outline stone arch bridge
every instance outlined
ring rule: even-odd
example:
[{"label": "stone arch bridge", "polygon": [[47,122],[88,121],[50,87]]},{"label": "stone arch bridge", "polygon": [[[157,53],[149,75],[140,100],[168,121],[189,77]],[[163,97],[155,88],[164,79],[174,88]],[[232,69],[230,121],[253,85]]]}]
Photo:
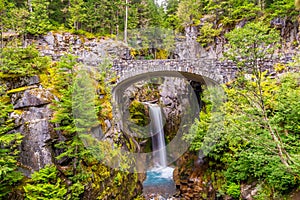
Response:
[{"label": "stone arch bridge", "polygon": [[[191,59],[187,60],[181,59],[174,60],[171,59],[167,60],[115,60],[113,64],[112,70],[116,72],[118,77],[117,85],[126,83],[130,83],[138,81],[139,79],[141,80],[149,75],[174,76],[180,75],[190,80],[201,82],[205,81],[207,84],[207,81],[211,83],[218,84],[226,83],[234,78],[237,71],[237,67],[232,62],[228,61],[220,61],[216,59]],[[279,62],[284,63],[288,61],[285,59],[276,59],[272,60],[266,61],[265,60],[264,65],[267,69],[271,69],[274,64]]]}]

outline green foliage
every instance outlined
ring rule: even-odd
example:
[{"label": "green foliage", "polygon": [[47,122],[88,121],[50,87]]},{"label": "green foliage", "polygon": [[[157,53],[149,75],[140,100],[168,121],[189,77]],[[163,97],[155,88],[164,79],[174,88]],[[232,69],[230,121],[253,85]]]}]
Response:
[{"label": "green foliage", "polygon": [[14,124],[12,119],[9,119],[9,115],[13,110],[13,106],[9,102],[9,97],[5,93],[4,89],[1,85],[0,90],[0,107],[1,111],[0,118],[0,148],[1,146],[0,153],[0,198],[4,197],[11,192],[13,187],[16,186],[23,177],[21,172],[17,171],[17,157],[19,152],[18,147],[20,144],[23,137],[20,133],[9,132],[14,128]]},{"label": "green foliage", "polygon": [[69,9],[68,10],[70,14],[69,22],[69,26],[77,30],[79,29],[80,25],[80,24],[84,19],[86,16],[86,11],[84,7],[83,8],[84,2],[83,0],[71,0],[70,3]]},{"label": "green foliage", "polygon": [[[230,50],[225,53],[225,55],[227,58],[235,62],[240,67],[245,68],[242,70],[252,69],[256,67],[261,68],[261,63],[258,63],[259,59],[266,59],[271,57],[277,47],[276,44],[279,40],[279,33],[274,29],[270,28],[262,22],[252,22],[245,25],[245,27],[239,29],[235,29],[225,35],[229,42],[228,46]],[[253,69],[257,71],[263,72],[259,69]],[[252,70],[250,73],[254,71]]]},{"label": "green foliage", "polygon": [[[262,67],[264,67],[260,61],[271,57],[276,47],[276,43],[279,39],[278,33],[260,23],[250,23],[238,31],[233,31],[226,35],[229,41],[230,50],[228,52],[227,56],[235,62],[240,68],[240,75],[231,89],[227,89],[231,104],[227,103],[227,111],[231,114],[227,118],[234,122],[234,127],[227,128],[229,133],[239,130],[241,145],[234,145],[234,147],[229,147],[237,157],[235,158],[236,162],[232,162],[228,167],[226,176],[228,180],[237,182],[246,181],[250,179],[263,180],[267,188],[272,188],[272,194],[283,194],[296,187],[299,183],[296,175],[300,169],[298,156],[295,156],[296,138],[293,131],[299,131],[295,129],[291,132],[282,127],[289,126],[295,123],[294,119],[298,120],[297,117],[289,121],[274,121],[278,115],[287,117],[291,115],[283,111],[288,108],[286,104],[293,102],[298,94],[290,91],[299,91],[299,86],[293,86],[292,82],[296,81],[295,74],[293,76],[287,75],[288,78],[283,77],[277,81],[268,78]],[[245,73],[250,73],[251,77],[245,78]],[[278,111],[277,107],[285,106],[284,109]],[[289,79],[289,88],[284,84]],[[288,96],[289,99],[282,101],[280,99]],[[293,117],[298,115],[292,112]],[[286,93],[282,94],[283,88]]]},{"label": "green foliage", "polygon": [[[23,35],[25,32],[34,35],[44,34],[53,29],[63,27],[69,28],[76,33],[78,31],[93,33],[95,35],[112,35],[121,36],[124,29],[125,23],[125,1],[118,0],[114,1],[102,0],[103,1],[91,0],[86,1],[82,0],[56,1],[44,0],[19,1],[1,0],[0,10],[2,18],[0,25],[3,31],[15,31]],[[231,28],[242,20],[263,19],[271,20],[275,17],[287,18],[295,20],[297,16],[297,12],[293,1],[286,0],[272,1],[274,0],[259,1],[245,0],[247,1],[225,0],[185,0],[181,1],[175,0],[169,0],[164,2],[164,6],[158,6],[154,0],[135,0],[128,3],[128,29],[144,28],[153,26],[166,28],[179,31],[183,31],[185,26],[190,25],[199,25],[202,18],[208,17],[212,19],[211,23]]]},{"label": "green foliage", "polygon": [[28,20],[26,29],[27,33],[34,35],[39,35],[47,33],[48,31],[52,29],[52,26],[49,20],[48,14],[47,12],[47,8],[49,5],[49,1],[45,0],[31,0],[30,3],[30,12]]},{"label": "green foliage", "polygon": [[100,108],[97,109],[95,105],[96,105],[96,87],[95,89],[96,82],[90,78],[89,74],[86,71],[83,70],[79,71],[74,81],[73,80],[72,107],[72,111],[74,118],[74,122],[77,128],[76,132],[79,133],[86,133],[93,127],[97,126],[99,123],[97,117],[97,113],[99,112]]},{"label": "green foliage", "polygon": [[215,41],[214,39],[219,36],[222,30],[223,29],[217,29],[213,28],[213,24],[209,23],[205,23],[201,28],[200,30],[200,34],[197,38],[197,42],[198,42],[203,46],[205,47],[206,46],[213,43]]},{"label": "green foliage", "polygon": [[21,8],[15,6],[13,3],[5,2],[5,12],[3,13],[1,23],[2,21],[2,31],[14,31],[20,34],[24,34],[26,29],[26,22],[28,18],[29,14],[29,13],[26,9],[21,7]]},{"label": "green foliage", "polygon": [[176,14],[178,9],[179,0],[168,0],[167,2],[165,14],[163,17],[164,24],[163,22],[162,26],[165,28],[169,28],[173,30],[179,29],[179,25],[180,23],[179,18]]},{"label": "green foliage", "polygon": [[140,102],[136,100],[135,100],[130,104],[129,108],[130,116],[130,121],[140,126],[144,126],[148,124],[149,122],[149,118],[147,117],[147,113],[146,106]]},{"label": "green foliage", "polygon": [[42,200],[51,200],[64,199],[66,196],[67,190],[66,186],[62,183],[62,180],[57,176],[59,175],[57,170],[55,166],[51,165],[49,165],[39,171],[32,174],[32,177],[24,187],[25,194],[25,198],[31,200],[39,199]]},{"label": "green foliage", "polygon": [[270,4],[268,9],[267,9],[270,13],[272,17],[279,17],[290,16],[294,16],[295,19],[295,17],[297,12],[295,8],[294,1],[284,0],[277,0],[279,1],[275,1],[271,4]]},{"label": "green foliage", "polygon": [[48,12],[49,20],[50,20],[52,25],[56,28],[57,28],[62,25],[66,25],[66,18],[68,17],[68,13],[66,12],[68,5],[68,1],[50,1],[48,7]]},{"label": "green foliage", "polygon": [[185,26],[188,25],[198,25],[200,17],[203,13],[204,12],[201,12],[206,1],[202,1],[198,0],[194,1],[188,0],[184,0],[179,2],[177,11],[177,15],[181,24]]},{"label": "green foliage", "polygon": [[[298,176],[300,168],[299,151],[299,115],[298,100],[300,95],[299,78],[299,73],[288,74],[278,79],[263,78],[261,83],[263,91],[263,97],[269,120],[267,123],[262,117],[262,112],[256,103],[248,99],[255,99],[255,95],[251,90],[237,87],[233,85],[225,90],[228,100],[222,105],[221,109],[224,114],[223,129],[215,129],[214,134],[219,135],[218,140],[215,140],[215,144],[207,142],[207,137],[211,137],[209,126],[220,126],[220,123],[212,122],[214,112],[209,109],[211,104],[206,101],[206,109],[201,111],[200,116],[184,139],[191,142],[190,150],[197,151],[201,149],[207,157],[217,163],[222,163],[223,168],[222,172],[227,182],[221,187],[225,188],[226,193],[238,199],[239,191],[238,187],[240,183],[250,183],[255,182],[259,185],[263,186],[259,191],[258,196],[269,194],[266,198],[272,198],[286,194],[299,186],[299,178]],[[278,153],[278,146],[270,134],[270,129],[265,125],[270,122],[270,125],[276,132],[277,137],[280,138],[281,146],[286,152],[283,156],[289,156],[288,160],[289,166],[285,165]],[[206,144],[213,144],[213,148],[206,148]],[[254,85],[254,81],[250,81],[244,84]]]},{"label": "green foliage", "polygon": [[131,50],[131,54],[132,56],[140,59],[142,57],[145,59],[164,59],[168,57],[171,53],[171,52],[175,47],[175,40],[174,42],[175,37],[173,31],[171,30],[154,27],[150,27],[148,28],[133,30],[128,31],[128,43],[133,49]]},{"label": "green foliage", "polygon": [[[211,109],[202,110],[200,118],[191,129],[190,133],[185,136],[186,141],[192,141],[190,150],[202,150],[205,156],[212,161],[223,165],[222,173],[226,181],[222,186],[226,193],[237,199],[240,195],[240,183],[256,183],[257,187],[261,185],[256,198],[272,199],[281,197],[299,187],[299,173],[300,169],[299,148],[299,99],[300,94],[299,79],[299,73],[287,73],[279,78],[270,78],[263,70],[263,66],[260,61],[270,57],[274,51],[279,37],[275,31],[260,23],[250,23],[243,28],[234,30],[226,35],[229,41],[229,49],[227,53],[228,58],[232,60],[239,66],[239,72],[236,80],[224,88],[228,100],[222,104],[220,109],[224,117],[222,121],[212,121],[215,110]],[[208,109],[211,101],[206,101],[207,97],[203,97]],[[223,128],[210,130],[211,126]],[[250,74],[247,78],[244,74]],[[210,140],[211,136],[217,136]]]},{"label": "green foliage", "polygon": [[228,186],[227,190],[227,194],[236,199],[238,199],[240,196],[240,185],[234,184],[236,183],[232,183]]},{"label": "green foliage", "polygon": [[64,169],[60,171],[67,179],[69,184],[66,199],[81,199],[86,190],[91,191],[92,199],[101,199],[113,196],[123,189],[129,191],[129,189],[125,187],[118,188],[123,185],[127,175],[123,173],[112,173],[110,168],[101,163],[102,162],[111,166],[115,165],[116,160],[122,160],[122,165],[120,166],[124,171],[128,170],[127,162],[130,162],[127,156],[116,145],[112,150],[111,143],[105,141],[101,141],[101,135],[93,135],[91,129],[99,125],[101,120],[109,118],[110,113],[106,113],[107,109],[105,105],[108,101],[107,97],[103,98],[99,101],[99,93],[109,97],[109,92],[105,85],[105,80],[104,76],[109,66],[107,63],[100,67],[103,73],[99,74],[85,71],[81,65],[76,64],[74,56],[67,56],[47,70],[52,71],[48,76],[54,76],[47,85],[53,87],[59,95],[60,101],[54,101],[53,106],[54,113],[52,122],[58,124],[57,130],[60,130],[66,139],[55,145],[56,148],[61,150],[61,154],[55,158],[59,160],[65,160],[64,165]]},{"label": "green foliage", "polygon": [[244,1],[244,3],[242,4],[236,5],[236,6],[232,11],[229,15],[230,18],[236,21],[243,20],[249,20],[254,19],[258,16],[262,15],[260,11],[260,8],[253,3],[251,2]]},{"label": "green foliage", "polygon": [[211,116],[212,107],[211,100],[210,102],[208,98],[208,94],[207,91],[204,95],[204,99],[203,97],[202,100],[205,104],[205,107],[202,108],[199,115],[199,119],[196,119],[194,123],[191,127],[188,134],[185,134],[183,137],[190,145],[189,149],[193,151],[199,151],[203,146],[203,141],[208,131],[211,120],[212,114]]},{"label": "green foliage", "polygon": [[0,78],[8,78],[28,76],[32,76],[37,74],[44,70],[49,64],[50,59],[47,57],[41,57],[39,54],[38,50],[36,50],[33,46],[29,46],[25,48],[19,48],[9,47],[3,48],[0,54],[1,58],[0,67]]}]

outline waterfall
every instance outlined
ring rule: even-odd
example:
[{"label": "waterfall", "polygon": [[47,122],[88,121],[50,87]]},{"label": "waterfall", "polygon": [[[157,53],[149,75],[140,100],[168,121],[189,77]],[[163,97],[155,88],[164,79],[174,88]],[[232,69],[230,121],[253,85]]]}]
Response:
[{"label": "waterfall", "polygon": [[152,142],[153,154],[155,165],[157,165],[161,167],[166,167],[167,165],[167,158],[166,154],[165,141],[163,127],[163,121],[161,108],[156,104],[149,104],[150,117],[151,121],[151,128]]},{"label": "waterfall", "polygon": [[144,195],[159,194],[166,198],[175,194],[176,190],[175,184],[173,180],[173,174],[174,168],[170,167],[167,167],[167,161],[165,141],[163,127],[163,122],[162,111],[160,107],[156,104],[151,104],[147,103],[149,110],[150,118],[151,120],[150,127],[152,142],[154,166],[151,170],[147,171],[147,177],[143,184],[143,191]]}]

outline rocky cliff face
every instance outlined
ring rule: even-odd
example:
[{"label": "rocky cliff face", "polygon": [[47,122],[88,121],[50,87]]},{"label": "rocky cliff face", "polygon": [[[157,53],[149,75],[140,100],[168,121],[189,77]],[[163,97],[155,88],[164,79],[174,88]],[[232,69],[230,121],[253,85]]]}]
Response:
[{"label": "rocky cliff face", "polygon": [[[88,38],[68,33],[59,33],[49,32],[47,35],[32,39],[27,39],[25,44],[35,44],[43,55],[51,56],[55,60],[67,53],[68,53],[78,56],[78,60],[90,66],[96,66],[103,62],[104,59],[120,59],[127,60],[132,59],[130,52],[131,47],[121,41],[111,39],[99,38],[101,39],[94,38],[88,39]],[[218,59],[222,57],[224,51],[226,51],[225,45],[226,41],[224,34],[230,30],[224,29],[220,36],[214,38],[214,42],[204,47],[199,43],[196,40],[199,35],[199,29],[211,16],[205,16],[199,21],[204,22],[197,27],[191,26],[185,28],[185,35],[181,37],[177,37],[174,45],[175,47],[171,53],[176,59],[193,59],[197,58]],[[298,21],[292,21],[287,18],[276,18],[270,21],[270,25],[280,31],[280,33],[283,39],[281,42],[281,48],[275,53],[284,55],[284,57],[295,54],[298,50],[297,44],[300,44],[299,29],[298,31],[299,25]],[[243,20],[234,27],[236,28],[244,27],[247,21]]]},{"label": "rocky cliff face", "polygon": [[[201,22],[199,26],[190,26],[185,28],[185,34],[183,38],[178,38],[175,44],[176,48],[174,50],[173,54],[175,54],[176,58],[183,59],[207,58],[212,59],[218,59],[223,57],[223,53],[226,49],[225,45],[227,41],[223,35],[231,30],[224,28],[221,34],[213,39],[213,42],[204,47],[200,43],[196,42],[197,37],[200,35],[199,30],[206,22],[212,22],[213,24],[217,24],[217,21],[210,15],[204,15],[200,20]],[[281,18],[277,17],[270,21],[270,26],[275,28],[279,31],[281,36],[283,39],[281,42],[281,46],[275,54],[282,54],[283,58],[291,55],[295,55],[299,49],[298,44],[300,43],[299,30],[299,22],[296,20],[292,21],[292,20],[286,17]],[[246,20],[241,20],[236,26],[231,28],[240,28],[246,25],[248,21]],[[222,23],[216,26],[222,29]]]},{"label": "rocky cliff face", "polygon": [[202,199],[212,199],[210,200],[216,199],[216,194],[217,190],[212,182],[215,177],[212,177],[211,173],[207,173],[208,163],[200,163],[197,156],[189,152],[188,152],[180,158],[177,162],[178,167],[175,168],[174,173],[174,179],[176,186],[178,192],[176,196],[187,200]]},{"label": "rocky cliff face", "polygon": [[43,55],[52,57],[53,60],[58,60],[62,56],[66,54],[70,54],[78,56],[78,61],[83,63],[89,66],[97,66],[101,63],[106,59],[131,59],[129,48],[122,42],[111,39],[107,39],[103,38],[99,39],[96,38],[90,39],[76,35],[65,32],[66,33],[57,33],[49,32],[47,35],[32,39],[29,39],[25,42],[28,44],[35,44],[39,50]]},{"label": "rocky cliff face", "polygon": [[58,133],[54,129],[54,125],[50,122],[53,112],[50,108],[50,104],[55,97],[47,90],[40,85],[39,76],[34,76],[32,77],[27,77],[10,79],[3,82],[8,89],[8,93],[11,99],[11,102],[15,111],[10,115],[15,121],[16,129],[13,131],[20,132],[24,137],[21,144],[20,151],[20,158],[19,158],[21,169],[24,173],[27,176],[49,164],[53,164],[53,157],[55,156],[52,151],[51,145],[51,141],[58,137]]}]

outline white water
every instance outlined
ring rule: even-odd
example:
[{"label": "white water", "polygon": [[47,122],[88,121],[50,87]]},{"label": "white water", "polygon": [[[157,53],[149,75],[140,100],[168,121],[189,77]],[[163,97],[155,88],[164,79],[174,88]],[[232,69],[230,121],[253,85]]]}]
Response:
[{"label": "white water", "polygon": [[161,109],[158,105],[154,104],[149,104],[150,117],[151,121],[151,126],[152,144],[154,161],[154,165],[158,167],[166,167],[167,165],[167,160],[164,135],[163,125],[163,121]]},{"label": "white water", "polygon": [[163,120],[161,108],[155,104],[147,104],[149,108],[149,112],[151,121],[151,126],[152,146],[153,154],[154,166],[151,170],[147,171],[147,177],[143,184],[143,191],[146,199],[154,199],[150,196],[162,195],[162,199],[172,196],[176,190],[175,185],[173,179],[173,174],[174,168],[167,167],[167,158],[166,151],[164,134],[163,127]]}]

